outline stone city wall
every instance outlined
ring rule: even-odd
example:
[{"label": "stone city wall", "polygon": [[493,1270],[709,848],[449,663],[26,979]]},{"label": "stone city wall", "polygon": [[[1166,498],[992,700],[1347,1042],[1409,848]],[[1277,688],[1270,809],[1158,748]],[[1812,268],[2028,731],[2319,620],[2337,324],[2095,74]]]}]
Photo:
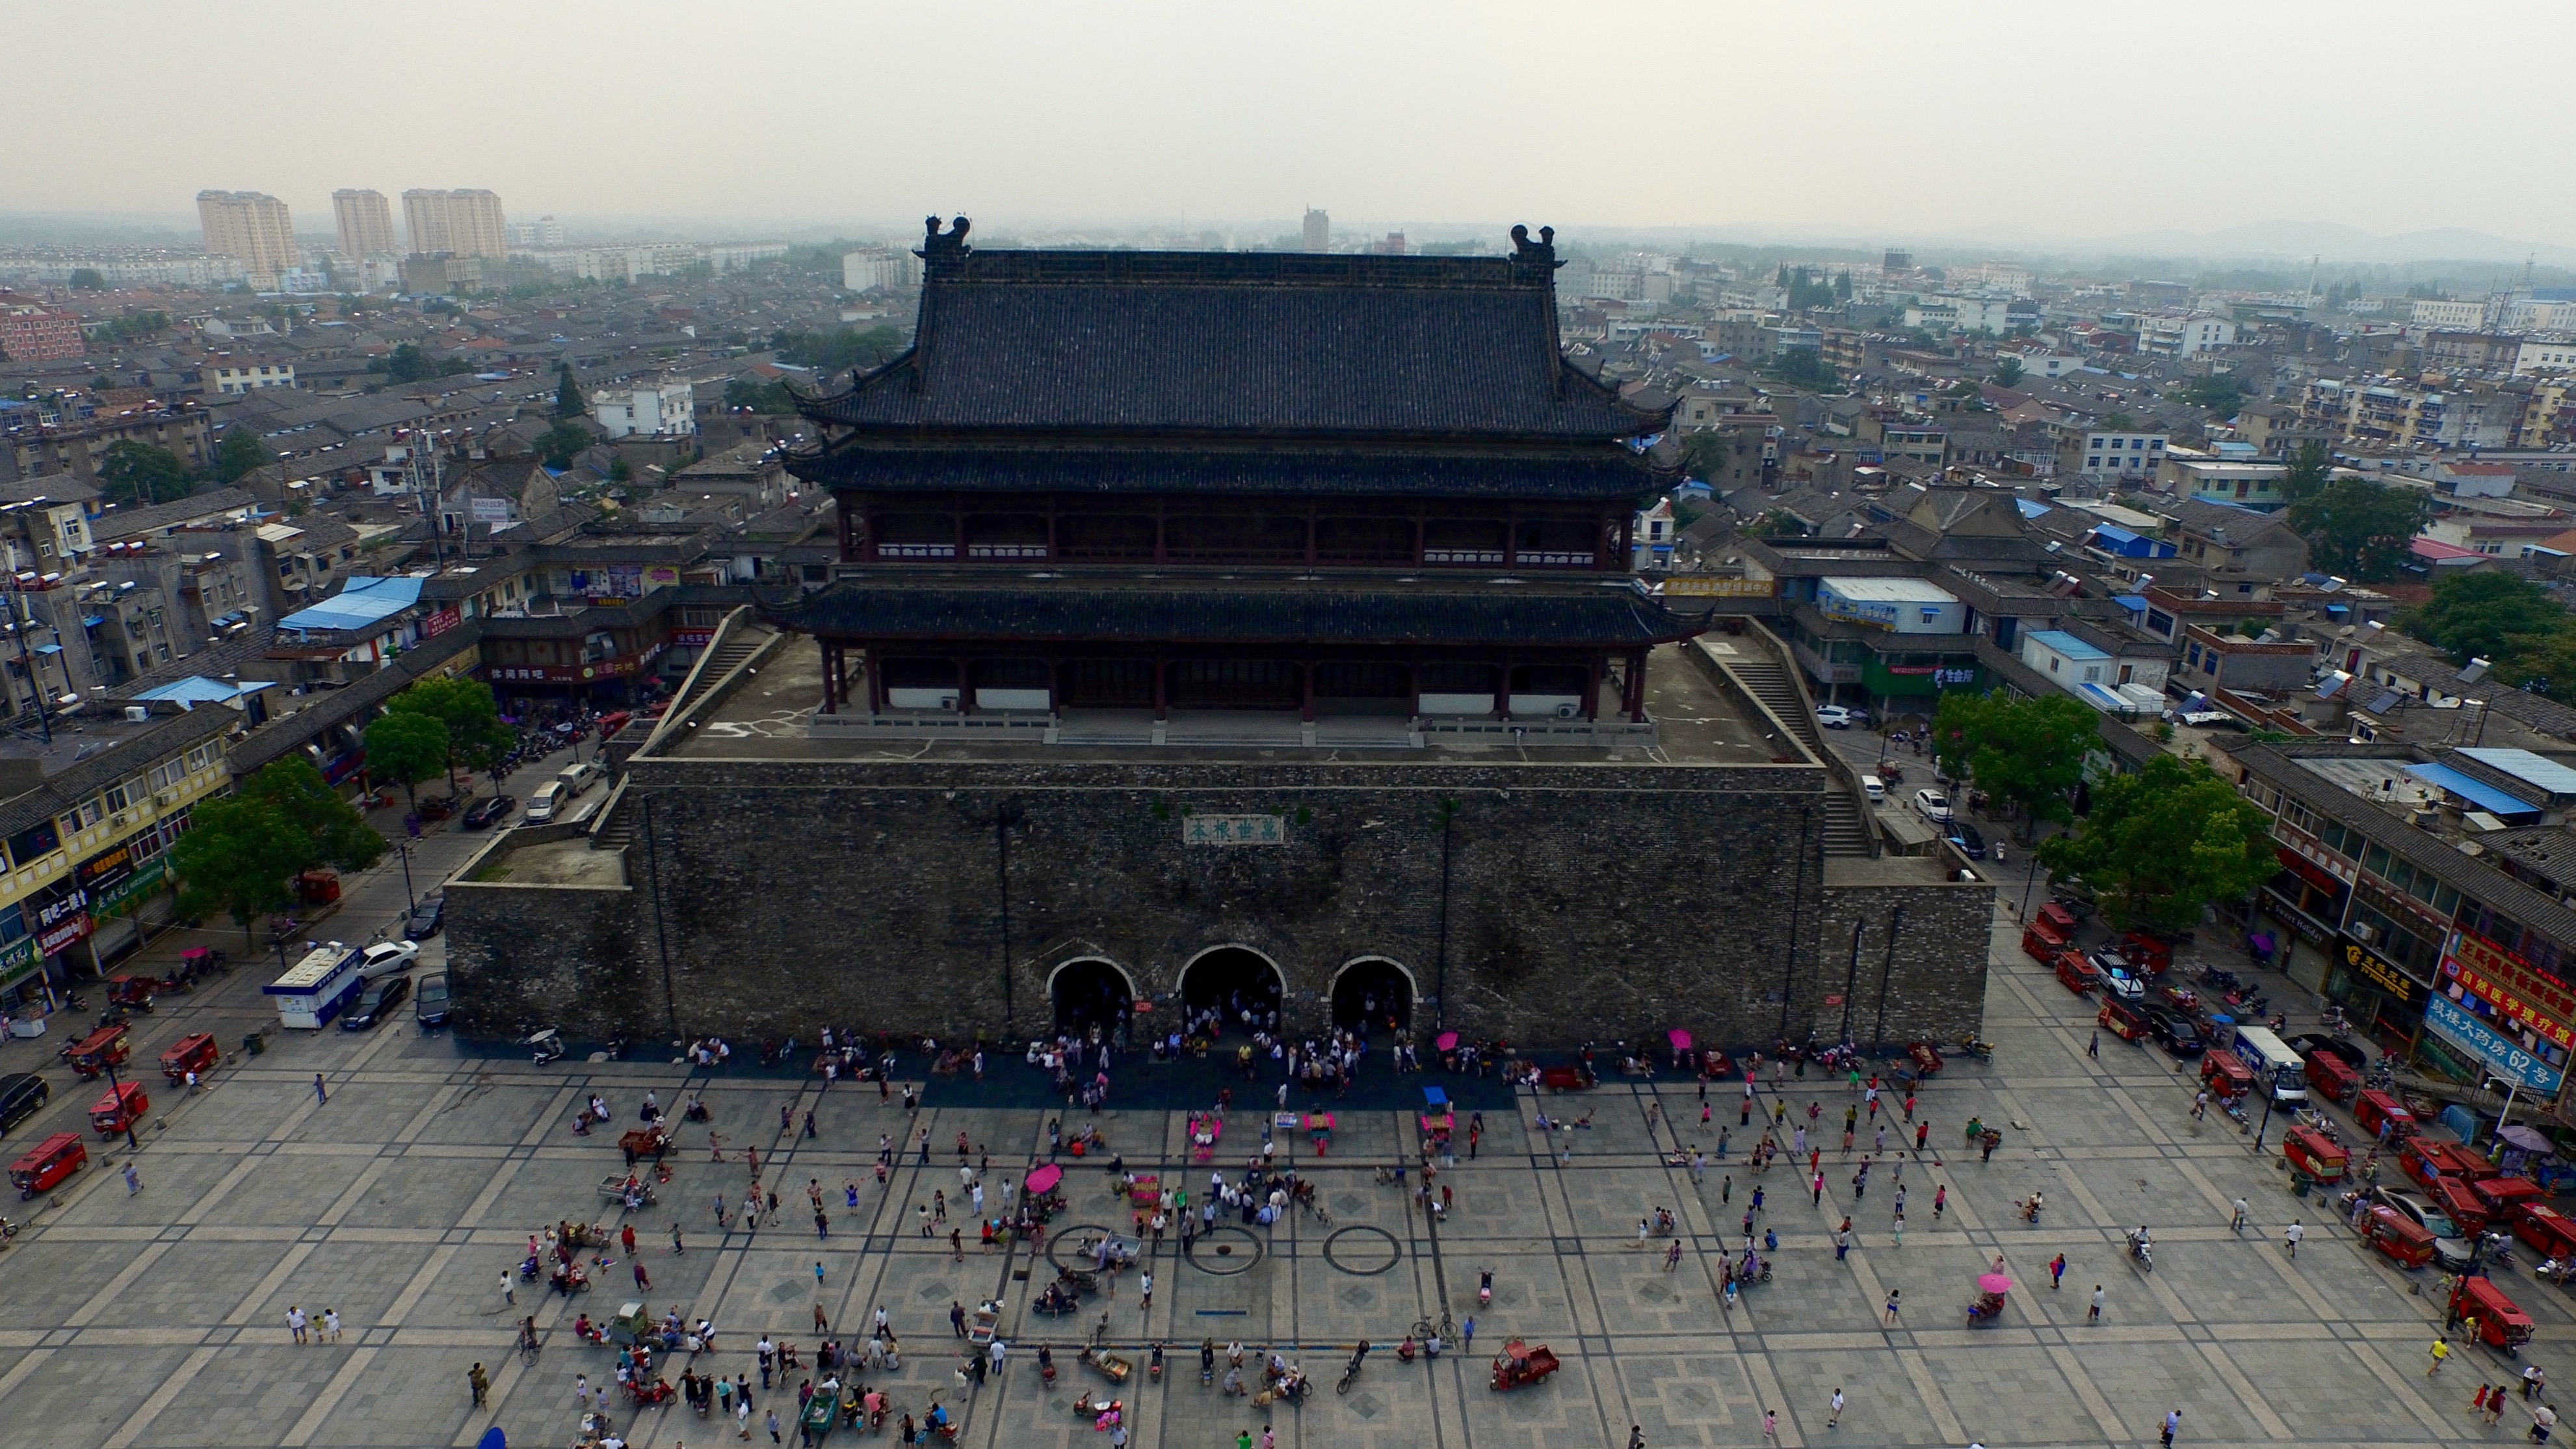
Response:
[{"label": "stone city wall", "polygon": [[[1366,956],[1397,962],[1417,985],[1416,1023],[1535,1045],[1650,1038],[1678,1026],[1711,1043],[1768,1045],[1778,1033],[1784,988],[1796,1014],[1817,995],[1817,935],[1867,894],[1827,891],[1821,878],[1824,774],[1813,767],[822,763],[645,760],[631,776],[624,889],[456,885],[449,896],[450,961],[460,1027],[471,1035],[502,1036],[540,1019],[581,1040],[716,1032],[739,1039],[815,1033],[823,1024],[1006,1038],[1052,1029],[1049,977],[1063,963],[1088,957],[1114,963],[1146,998],[1173,999],[1193,958],[1216,947],[1247,946],[1279,966],[1293,1028],[1321,1028],[1340,968]],[[1985,955],[1982,917],[1964,960],[1966,893],[1930,889],[1910,910],[1898,957],[1903,1016],[1955,1037],[1974,1029]],[[1185,844],[1190,817],[1275,817],[1281,844]]]}]

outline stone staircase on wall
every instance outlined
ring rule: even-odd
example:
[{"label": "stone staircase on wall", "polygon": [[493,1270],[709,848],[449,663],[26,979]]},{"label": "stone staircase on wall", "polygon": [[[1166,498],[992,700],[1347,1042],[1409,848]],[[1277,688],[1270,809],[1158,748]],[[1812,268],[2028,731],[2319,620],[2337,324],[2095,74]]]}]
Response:
[{"label": "stone staircase on wall", "polygon": [[[1802,692],[1784,664],[1741,651],[1724,666],[1790,730],[1820,761],[1833,758]],[[1829,856],[1869,858],[1873,855],[1871,836],[1873,827],[1852,795],[1838,786],[1826,795],[1825,853]]]}]

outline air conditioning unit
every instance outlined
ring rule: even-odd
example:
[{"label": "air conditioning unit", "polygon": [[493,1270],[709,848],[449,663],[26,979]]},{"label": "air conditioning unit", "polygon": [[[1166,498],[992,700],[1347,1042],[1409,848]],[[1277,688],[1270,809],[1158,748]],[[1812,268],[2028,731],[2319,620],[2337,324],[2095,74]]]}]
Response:
[{"label": "air conditioning unit", "polygon": [[944,694],[939,697],[938,709],[946,710],[956,710],[959,706],[959,696],[955,694]]},{"label": "air conditioning unit", "polygon": [[1559,719],[1572,719],[1578,717],[1579,707],[1571,703],[1561,703],[1555,707],[1555,717]]},{"label": "air conditioning unit", "polygon": [[121,828],[129,824],[129,815],[124,812],[116,812],[109,817],[109,824],[113,827]]},{"label": "air conditioning unit", "polygon": [[158,809],[168,809],[176,803],[178,796],[176,791],[165,791],[156,793],[153,797],[154,806]]},{"label": "air conditioning unit", "polygon": [[123,712],[125,720],[132,723],[142,723],[148,721],[150,714],[148,707],[144,706],[126,706]]}]

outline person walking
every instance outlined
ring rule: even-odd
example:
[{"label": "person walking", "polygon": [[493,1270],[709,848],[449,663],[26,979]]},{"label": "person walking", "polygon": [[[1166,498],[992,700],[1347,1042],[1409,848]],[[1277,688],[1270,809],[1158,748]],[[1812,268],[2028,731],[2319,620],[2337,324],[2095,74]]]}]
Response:
[{"label": "person walking", "polygon": [[1946,1207],[1946,1184],[1937,1184],[1934,1209],[1936,1224],[1941,1221]]},{"label": "person walking", "polygon": [[342,1337],[342,1329],[340,1317],[335,1308],[326,1308],[323,1318],[325,1336],[329,1342],[336,1343],[340,1342]]},{"label": "person walking", "polygon": [[1839,1418],[1845,1406],[1845,1393],[1839,1385],[1833,1392],[1829,1401],[1830,1409],[1827,1428],[1838,1427]]},{"label": "person walking", "polygon": [[2161,1442],[2164,1449],[2172,1449],[2179,1427],[2181,1415],[2178,1407],[2170,1410],[2164,1417],[2161,1429]]},{"label": "person walking", "polygon": [[1777,1416],[1776,1411],[1766,1408],[1763,1418],[1763,1436],[1766,1443],[1776,1447],[1779,1443],[1777,1429]]},{"label": "person walking", "polygon": [[2092,1034],[2087,1049],[2087,1057],[2099,1061],[2099,1033],[2097,1029]]},{"label": "person walking", "polygon": [[490,1384],[488,1376],[481,1362],[474,1362],[470,1368],[468,1375],[472,1406],[478,1408],[487,1407],[487,1398]]},{"label": "person walking", "polygon": [[1825,1184],[1825,1178],[1821,1171],[1817,1170],[1813,1175],[1811,1182],[1811,1205],[1820,1207],[1822,1190]]},{"label": "person walking", "polygon": [[1834,1235],[1836,1262],[1844,1262],[1851,1243],[1850,1219],[1846,1218]]},{"label": "person walking", "polygon": [[953,1300],[950,1315],[954,1336],[963,1339],[967,1337],[965,1322],[967,1316],[961,1301]]},{"label": "person walking", "polygon": [[2248,1203],[2242,1196],[2234,1200],[2230,1226],[2232,1232],[2240,1232],[2250,1223]]},{"label": "person walking", "polygon": [[317,1094],[317,1105],[327,1104],[327,1090],[323,1074],[316,1072],[313,1081],[314,1088]]},{"label": "person walking", "polygon": [[2060,1288],[2066,1265],[2065,1255],[2061,1251],[2048,1265],[2052,1280],[2052,1291],[2056,1291]]},{"label": "person walking", "polygon": [[501,1285],[506,1305],[515,1306],[515,1276],[512,1272],[505,1270],[500,1276]]},{"label": "person walking", "polygon": [[1462,1351],[1472,1352],[1472,1341],[1475,1334],[1475,1320],[1472,1314],[1463,1321],[1461,1326],[1462,1338]]},{"label": "person walking", "polygon": [[2101,1318],[2105,1297],[2103,1286],[2097,1284],[2093,1292],[2088,1313],[2087,1324],[2098,1324]]},{"label": "person walking", "polygon": [[2554,1427],[2556,1416],[2554,1405],[2543,1403],[2531,1409],[2534,1421],[2528,1437],[2536,1444],[2546,1444]]},{"label": "person walking", "polygon": [[2437,1374],[2452,1352],[2444,1336],[2438,1331],[2429,1352],[2431,1362],[2427,1372],[2427,1378]]},{"label": "person walking", "polygon": [[672,1250],[675,1255],[684,1255],[685,1251],[680,1224],[675,1219],[670,1226]]},{"label": "person walking", "polygon": [[1892,1288],[1888,1292],[1884,1310],[1884,1323],[1888,1326],[1893,1326],[1899,1321],[1901,1290]]},{"label": "person walking", "polygon": [[2299,1244],[2304,1234],[2303,1226],[2295,1219],[2285,1230],[2285,1243],[2288,1255],[2291,1259],[2295,1259]]},{"label": "person walking", "polygon": [[1631,1430],[1626,1449],[1646,1449],[1646,1441],[1640,1426],[1632,1423]]},{"label": "person walking", "polygon": [[649,1292],[651,1287],[645,1264],[640,1257],[631,1261],[633,1276],[639,1291]]},{"label": "person walking", "polygon": [[129,1198],[139,1192],[140,1183],[138,1170],[132,1162],[128,1162],[123,1167],[122,1175],[128,1188]]},{"label": "person walking", "polygon": [[305,1344],[309,1342],[308,1334],[309,1318],[298,1306],[291,1305],[286,1317],[292,1341],[298,1344]]},{"label": "person walking", "polygon": [[1679,1241],[1675,1241],[1668,1249],[1666,1256],[1666,1269],[1668,1273],[1676,1272],[1682,1257],[1682,1247]]}]

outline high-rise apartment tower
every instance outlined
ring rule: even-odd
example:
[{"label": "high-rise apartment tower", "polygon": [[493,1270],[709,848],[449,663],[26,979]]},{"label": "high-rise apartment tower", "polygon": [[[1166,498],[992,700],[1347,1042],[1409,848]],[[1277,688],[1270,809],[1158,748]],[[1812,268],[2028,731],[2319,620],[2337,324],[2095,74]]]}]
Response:
[{"label": "high-rise apartment tower", "polygon": [[491,190],[475,189],[442,190],[414,189],[402,193],[410,251],[419,254],[443,252],[501,260],[507,257],[507,229],[500,198]]},{"label": "high-rise apartment tower", "polygon": [[301,257],[295,242],[290,211],[285,202],[263,193],[206,190],[199,193],[198,204],[206,249],[209,253],[236,258],[254,278],[271,279],[298,266]]},{"label": "high-rise apartment tower", "polygon": [[341,253],[353,259],[400,252],[388,199],[375,189],[344,189],[332,193]]},{"label": "high-rise apartment tower", "polygon": [[1302,246],[1304,250],[1310,252],[1326,252],[1330,250],[1330,225],[1328,213],[1321,209],[1308,208],[1304,213]]}]

